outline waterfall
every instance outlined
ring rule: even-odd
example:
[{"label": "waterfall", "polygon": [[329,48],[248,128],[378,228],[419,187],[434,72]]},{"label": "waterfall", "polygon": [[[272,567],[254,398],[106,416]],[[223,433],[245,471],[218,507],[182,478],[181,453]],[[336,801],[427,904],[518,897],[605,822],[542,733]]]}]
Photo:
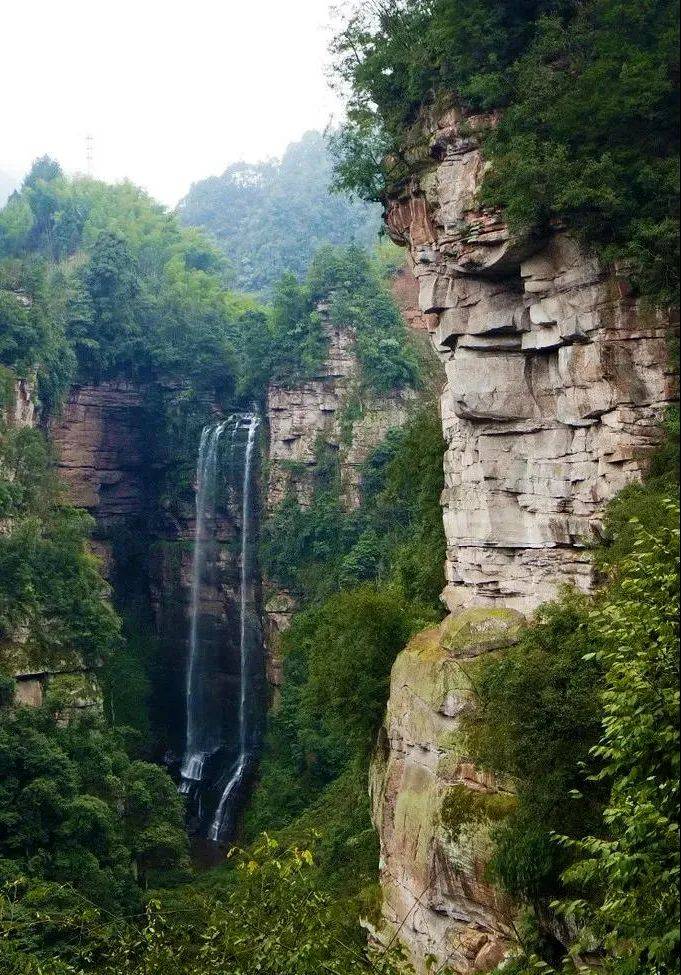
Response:
[{"label": "waterfall", "polygon": [[192,571],[189,654],[186,687],[186,748],[181,771],[182,781],[180,791],[186,795],[190,792],[191,784],[202,780],[206,760],[220,747],[220,726],[211,720],[209,701],[206,695],[205,663],[199,629],[201,586],[205,574],[209,524],[215,519],[218,449],[221,438],[231,420],[204,427],[201,437],[197,463],[196,516]]},{"label": "waterfall", "polygon": [[[188,665],[186,684],[186,746],[181,769],[180,792],[198,801],[198,821],[216,843],[231,822],[249,771],[259,735],[257,720],[259,667],[261,656],[257,615],[253,612],[252,504],[253,460],[260,418],[255,414],[239,414],[204,428],[200,439],[196,477],[196,520],[192,568]],[[232,626],[226,633],[214,630],[215,613],[206,615],[202,605],[221,591],[215,580],[220,578],[220,549],[217,542],[216,510],[223,483],[230,491],[230,509],[236,515],[240,493],[241,533],[234,608],[227,616]],[[234,682],[234,697],[230,696],[224,675]]]},{"label": "waterfall", "polygon": [[248,419],[249,423],[244,465],[242,503],[241,574],[240,601],[240,684],[239,711],[239,755],[233,771],[222,793],[209,834],[211,839],[216,842],[219,840],[230,802],[242,783],[251,758],[249,737],[247,696],[248,692],[248,622],[247,618],[250,569],[249,562],[249,537],[251,474],[253,452],[259,420],[257,416],[251,415]]}]

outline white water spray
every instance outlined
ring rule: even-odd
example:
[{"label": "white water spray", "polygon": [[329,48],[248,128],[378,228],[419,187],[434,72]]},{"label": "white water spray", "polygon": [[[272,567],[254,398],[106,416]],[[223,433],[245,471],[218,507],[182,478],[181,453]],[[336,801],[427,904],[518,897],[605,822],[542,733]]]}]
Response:
[{"label": "white water spray", "polygon": [[201,782],[206,761],[221,745],[219,729],[207,714],[208,710],[204,684],[203,651],[199,630],[201,588],[206,566],[206,554],[209,526],[215,516],[217,482],[218,450],[221,436],[233,420],[228,420],[204,427],[201,436],[197,466],[196,518],[192,573],[189,659],[186,684],[187,730],[186,748],[181,770],[182,780],[180,791],[185,795],[191,791],[192,783]]},{"label": "white water spray", "polygon": [[230,802],[242,783],[251,757],[249,742],[248,713],[248,647],[247,634],[248,622],[247,617],[250,571],[249,556],[250,502],[252,461],[257,431],[260,421],[256,414],[243,417],[244,422],[248,423],[248,428],[243,477],[242,510],[241,565],[240,609],[240,685],[239,708],[239,755],[233,771],[224,789],[209,832],[209,838],[215,842],[219,840]]}]

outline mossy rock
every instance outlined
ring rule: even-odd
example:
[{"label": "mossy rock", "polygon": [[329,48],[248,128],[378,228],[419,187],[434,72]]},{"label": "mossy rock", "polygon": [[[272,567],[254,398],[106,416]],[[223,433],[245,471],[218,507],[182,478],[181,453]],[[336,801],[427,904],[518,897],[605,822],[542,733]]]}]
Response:
[{"label": "mossy rock", "polygon": [[456,840],[467,823],[497,823],[505,819],[517,809],[517,797],[511,793],[476,791],[461,783],[452,786],[444,796],[440,810],[440,821],[452,840]]},{"label": "mossy rock", "polygon": [[427,867],[430,844],[436,828],[439,805],[435,776],[426,769],[412,766],[406,769],[396,800],[395,809],[395,831],[403,854],[418,868],[423,870]]},{"label": "mossy rock", "polygon": [[478,607],[465,610],[448,618],[442,625],[440,633],[440,641],[443,648],[450,653],[458,657],[475,657],[488,652],[511,646],[519,642],[526,620],[522,614],[512,609]]}]

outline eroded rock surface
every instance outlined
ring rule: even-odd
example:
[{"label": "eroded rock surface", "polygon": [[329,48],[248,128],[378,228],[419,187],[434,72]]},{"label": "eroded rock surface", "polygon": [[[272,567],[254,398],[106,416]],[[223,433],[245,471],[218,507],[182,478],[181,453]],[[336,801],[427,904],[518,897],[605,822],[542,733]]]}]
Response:
[{"label": "eroded rock surface", "polygon": [[387,202],[386,222],[393,240],[408,247],[419,286],[419,308],[448,375],[440,406],[446,445],[443,503],[447,551],[445,602],[454,615],[441,627],[416,637],[394,665],[386,722],[371,774],[374,820],[380,835],[383,921],[377,937],[402,940],[419,973],[426,970],[428,956],[462,974],[493,969],[512,947],[514,907],[484,879],[490,836],[483,816],[459,831],[447,829],[448,794],[484,796],[480,809],[512,808],[512,789],[476,769],[466,755],[459,722],[473,701],[471,676],[485,654],[501,652],[512,638],[519,611],[527,615],[567,583],[587,592],[594,583],[589,547],[601,536],[604,506],[624,486],[643,477],[651,453],[661,441],[664,411],[679,395],[668,342],[677,325],[670,314],[652,313],[635,300],[624,277],[599,265],[560,227],[547,235],[511,233],[501,213],[481,210],[475,198],[486,166],[473,131],[497,123],[494,116],[466,119],[456,108],[429,125],[430,160],[415,163],[413,180]]},{"label": "eroded rock surface", "polygon": [[[269,440],[267,465],[269,473],[265,502],[266,511],[271,515],[290,493],[303,508],[308,507],[313,497],[320,461],[329,451],[337,457],[340,471],[342,501],[348,510],[361,504],[362,465],[391,430],[404,425],[414,395],[411,390],[396,390],[378,397],[363,387],[355,345],[355,335],[351,329],[335,327],[329,318],[327,307],[322,304],[319,308],[328,342],[328,353],[318,375],[298,385],[274,383],[269,385],[267,401],[267,421]],[[297,605],[291,594],[268,584],[263,616],[265,633],[268,681],[276,699],[283,679],[281,638],[290,625]],[[403,315],[407,306],[413,308],[416,295],[414,281],[407,276],[403,289]]]},{"label": "eroded rock surface", "polygon": [[147,469],[143,417],[144,389],[137,384],[116,379],[96,385],[85,385],[73,388],[61,413],[51,426],[51,435],[57,452],[60,475],[67,485],[72,502],[92,513],[100,526],[110,529],[124,524],[133,516],[145,516],[148,506],[145,484],[148,474]]},{"label": "eroded rock surface", "polygon": [[[0,641],[0,659],[3,669],[15,679],[14,701],[18,706],[41,707],[49,696],[53,702],[58,702],[63,721],[74,713],[87,710],[102,712],[103,698],[96,674],[97,667],[88,667],[73,646],[65,645],[48,655],[37,647],[29,626],[23,625]],[[2,412],[2,421],[10,431],[36,427],[39,419],[36,397],[36,385],[34,376],[12,380],[10,394]],[[11,522],[0,522],[0,532],[11,530]],[[4,473],[11,478],[11,472]]]},{"label": "eroded rock surface", "polygon": [[382,441],[389,430],[403,425],[412,395],[409,391],[395,391],[377,398],[362,388],[353,330],[332,325],[324,304],[319,307],[328,344],[328,353],[318,375],[298,385],[273,383],[268,387],[267,416],[269,431],[269,481],[267,487],[267,508],[271,512],[292,492],[303,507],[308,506],[313,494],[320,447],[336,452],[339,460],[343,497],[349,509],[360,504],[361,466],[375,447]]},{"label": "eroded rock surface", "polygon": [[[149,389],[143,384],[122,380],[73,387],[61,414],[50,427],[59,469],[73,503],[89,511],[96,523],[92,546],[102,561],[103,571],[112,584],[122,609],[133,603],[142,616],[138,625],[150,625],[159,642],[156,677],[167,714],[185,714],[185,677],[189,643],[194,540],[196,515],[194,502],[176,500],[172,505],[158,496],[162,472],[155,469],[148,432]],[[216,660],[215,694],[227,703],[238,701],[240,673],[238,630],[240,591],[240,538],[241,502],[230,484],[225,510],[217,512],[206,572],[201,586],[198,614],[202,641],[211,647]],[[183,746],[184,722],[174,722],[160,748],[176,754]],[[172,397],[182,390],[170,385],[162,388],[165,395]],[[239,708],[225,705],[236,721]]]},{"label": "eroded rock surface", "polygon": [[489,824],[484,815],[453,832],[446,801],[457,789],[512,803],[508,784],[496,782],[491,775],[477,771],[467,755],[460,721],[472,702],[475,672],[484,656],[517,642],[524,620],[514,609],[469,609],[416,636],[398,658],[392,670],[389,706],[372,767],[371,790],[374,821],[381,839],[381,884],[383,892],[383,921],[374,934],[384,945],[399,935],[418,971],[425,971],[428,956],[438,959],[434,969],[447,966],[460,973],[488,970],[504,958],[512,943],[513,904],[486,881],[485,868],[490,853]]},{"label": "eroded rock surface", "polygon": [[494,118],[464,120],[455,109],[433,124],[431,138],[432,163],[388,204],[387,223],[394,240],[409,246],[420,291],[420,309],[429,322],[434,342],[446,366],[447,384],[441,402],[446,443],[444,517],[448,545],[446,602],[450,609],[474,604],[503,605],[529,611],[555,594],[557,587],[567,582],[587,591],[593,582],[588,548],[598,538],[604,505],[626,484],[641,477],[651,451],[660,443],[662,416],[678,392],[668,350],[671,317],[646,310],[632,298],[625,280],[604,269],[560,229],[548,237],[512,235],[500,214],[477,209],[475,197],[485,166],[472,129],[494,123]]}]

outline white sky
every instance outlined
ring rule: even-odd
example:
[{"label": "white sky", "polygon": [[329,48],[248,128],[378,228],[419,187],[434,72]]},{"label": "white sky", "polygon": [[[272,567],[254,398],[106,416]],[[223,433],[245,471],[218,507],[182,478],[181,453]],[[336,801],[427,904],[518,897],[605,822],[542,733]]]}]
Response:
[{"label": "white sky", "polygon": [[223,171],[229,162],[277,156],[309,128],[323,128],[341,108],[328,88],[324,72],[330,31],[329,0],[61,0],[0,0],[0,89],[3,93],[0,123],[0,169],[21,176],[36,156],[47,153],[58,159],[67,171],[86,171],[85,135],[94,136],[92,175],[111,182],[128,177],[168,205],[174,205],[194,181]]}]

